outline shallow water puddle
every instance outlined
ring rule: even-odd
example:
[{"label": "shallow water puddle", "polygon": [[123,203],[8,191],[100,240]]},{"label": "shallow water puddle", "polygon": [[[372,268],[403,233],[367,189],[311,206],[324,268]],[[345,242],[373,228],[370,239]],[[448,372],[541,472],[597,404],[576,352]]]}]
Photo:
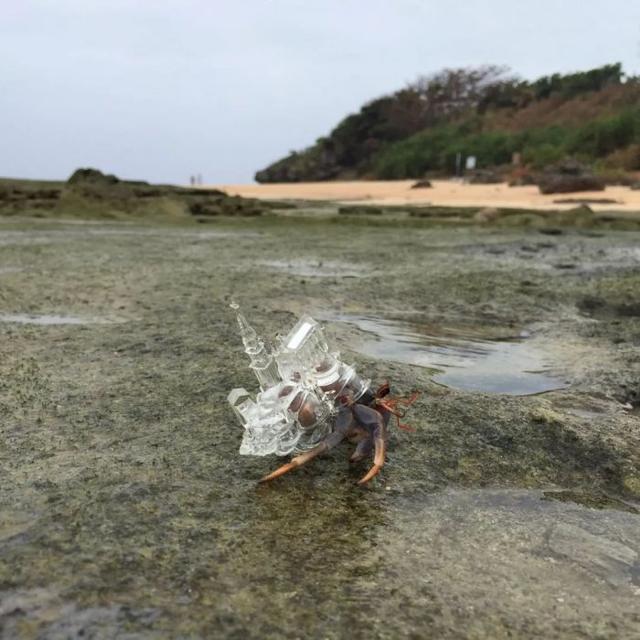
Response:
[{"label": "shallow water puddle", "polygon": [[370,357],[429,368],[435,371],[434,380],[443,385],[462,390],[517,395],[530,395],[565,388],[568,383],[549,372],[549,366],[540,352],[527,341],[528,333],[507,339],[489,339],[481,330],[426,327],[409,323],[378,318],[373,316],[343,315],[339,314],[322,318],[351,324],[375,339],[366,339],[353,348]]},{"label": "shallow water puddle", "polygon": [[51,325],[78,325],[101,324],[110,324],[116,321],[104,318],[84,317],[49,314],[38,315],[32,314],[4,314],[0,313],[0,322],[9,323],[50,326]]},{"label": "shallow water puddle", "polygon": [[362,277],[372,271],[365,266],[351,264],[346,262],[294,259],[289,261],[279,260],[273,260],[261,261],[257,264],[279,271],[283,271],[295,275],[310,277]]}]

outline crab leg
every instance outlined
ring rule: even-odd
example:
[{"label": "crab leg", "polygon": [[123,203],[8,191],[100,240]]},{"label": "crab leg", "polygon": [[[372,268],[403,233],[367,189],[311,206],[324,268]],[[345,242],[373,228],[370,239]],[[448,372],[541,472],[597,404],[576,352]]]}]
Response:
[{"label": "crab leg", "polygon": [[374,441],[370,434],[358,443],[354,452],[350,458],[350,462],[357,462],[361,460],[368,455],[372,450],[374,446]]},{"label": "crab leg", "polygon": [[378,411],[365,405],[355,404],[352,408],[356,419],[361,425],[373,432],[373,439],[375,450],[374,464],[365,476],[357,482],[361,485],[365,484],[378,474],[385,461],[387,432],[386,434],[386,416],[384,416]]},{"label": "crab leg", "polygon": [[375,451],[374,464],[365,476],[358,481],[359,486],[365,484],[378,474],[385,462],[386,446],[386,427],[381,423],[376,429],[374,435]]},{"label": "crab leg", "polygon": [[338,413],[336,420],[336,426],[334,431],[315,447],[310,450],[295,457],[288,463],[283,465],[271,473],[260,479],[258,483],[263,483],[279,477],[305,464],[319,455],[329,450],[341,442],[349,433],[353,425],[353,416],[349,408],[345,407]]}]

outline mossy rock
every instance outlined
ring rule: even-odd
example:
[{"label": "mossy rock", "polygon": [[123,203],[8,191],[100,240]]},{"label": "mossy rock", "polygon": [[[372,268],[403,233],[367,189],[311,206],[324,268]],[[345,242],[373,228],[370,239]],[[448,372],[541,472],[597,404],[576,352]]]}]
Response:
[{"label": "mossy rock", "polygon": [[73,172],[67,181],[67,184],[72,185],[85,184],[89,183],[92,184],[111,185],[119,183],[120,181],[115,175],[109,174],[105,174],[98,170],[93,168],[79,168]]}]

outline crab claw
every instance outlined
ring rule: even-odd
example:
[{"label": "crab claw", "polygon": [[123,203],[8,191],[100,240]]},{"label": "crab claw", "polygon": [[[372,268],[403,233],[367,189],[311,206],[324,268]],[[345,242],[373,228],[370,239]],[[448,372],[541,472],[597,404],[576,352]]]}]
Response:
[{"label": "crab claw", "polygon": [[363,485],[367,483],[378,474],[383,465],[374,464],[365,476],[358,481],[357,485]]},{"label": "crab claw", "polygon": [[374,464],[363,478],[358,481],[358,485],[364,485],[377,475],[385,462],[387,433],[384,418],[376,411],[369,413],[359,409],[360,417],[363,421],[368,420],[377,422],[374,430],[373,437],[375,448]]}]

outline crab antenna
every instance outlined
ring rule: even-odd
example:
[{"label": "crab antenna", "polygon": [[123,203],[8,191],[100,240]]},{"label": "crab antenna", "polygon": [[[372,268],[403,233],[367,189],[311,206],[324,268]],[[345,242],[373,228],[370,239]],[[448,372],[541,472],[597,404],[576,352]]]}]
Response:
[{"label": "crab antenna", "polygon": [[266,389],[273,386],[279,382],[280,378],[275,360],[272,354],[263,341],[244,316],[239,310],[239,306],[236,302],[232,302],[230,306],[236,313],[237,320],[239,327],[241,336],[245,350],[251,361],[250,365],[256,376],[262,390]]}]

